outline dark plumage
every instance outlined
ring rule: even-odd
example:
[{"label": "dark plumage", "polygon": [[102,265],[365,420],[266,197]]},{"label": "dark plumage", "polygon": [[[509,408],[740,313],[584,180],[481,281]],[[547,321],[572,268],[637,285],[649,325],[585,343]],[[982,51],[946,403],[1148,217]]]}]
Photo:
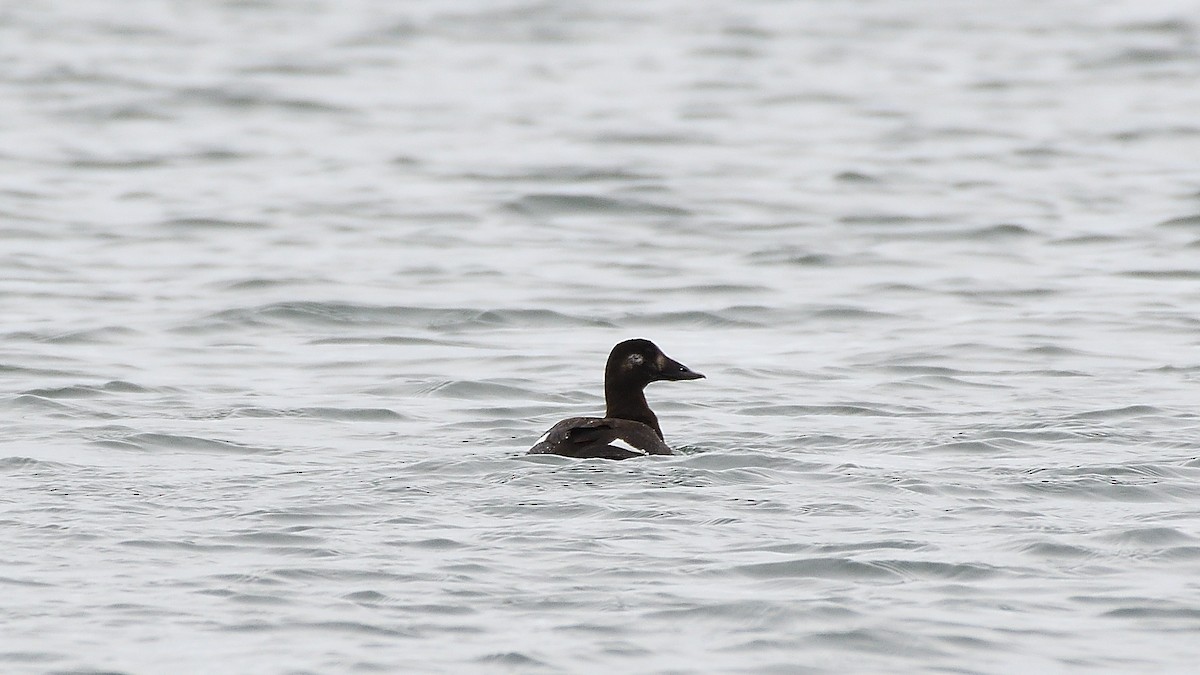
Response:
[{"label": "dark plumage", "polygon": [[605,389],[606,411],[604,418],[584,417],[564,419],[546,432],[530,450],[528,454],[554,454],[579,458],[623,459],[651,454],[669,455],[673,452],[665,443],[657,418],[647,404],[643,390],[649,383],[662,380],[691,380],[705,377],[666,356],[654,343],[644,339],[630,339],[617,344],[610,353],[605,370]]}]

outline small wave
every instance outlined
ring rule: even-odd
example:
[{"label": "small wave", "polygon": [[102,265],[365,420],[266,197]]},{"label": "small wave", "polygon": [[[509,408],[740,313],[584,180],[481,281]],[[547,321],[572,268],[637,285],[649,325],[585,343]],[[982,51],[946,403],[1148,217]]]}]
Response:
[{"label": "small wave", "polygon": [[768,287],[760,285],[703,282],[676,287],[661,289],[657,292],[663,295],[679,295],[691,297],[699,295],[746,294],[756,294],[770,291]]},{"label": "small wave", "polygon": [[[4,651],[0,653],[0,663],[33,664],[45,664],[66,659],[66,655],[59,653],[31,651]],[[4,579],[0,577],[0,583],[4,583]],[[92,675],[96,675],[92,671],[88,671]]]},{"label": "small wave", "polygon": [[408,604],[406,605],[398,605],[399,609],[418,615],[463,616],[477,615],[481,613],[479,610],[468,605],[458,604]]},{"label": "small wave", "polygon": [[1097,551],[1086,547],[1049,541],[1041,541],[1021,546],[1020,551],[1039,558],[1045,558],[1061,560],[1080,560],[1093,558],[1098,555]]},{"label": "small wave", "polygon": [[[551,310],[446,308],[401,306],[366,305],[338,302],[295,301],[226,310],[209,315],[203,319],[183,326],[179,330],[188,331],[203,330],[230,325],[310,324],[332,326],[398,326],[442,330],[461,330],[477,328],[493,328],[504,325],[527,327],[567,327],[592,326],[611,327],[610,323],[590,317],[579,317]],[[324,343],[335,343],[346,338],[325,338]],[[402,342],[416,338],[394,338]]]},{"label": "small wave", "polygon": [[886,411],[880,408],[850,405],[814,405],[787,404],[783,405],[762,405],[738,409],[739,414],[754,416],[768,416],[773,417],[796,416],[835,415],[842,416],[878,416],[889,417],[896,416],[896,413]]},{"label": "small wave", "polygon": [[405,416],[393,410],[385,408],[350,408],[315,407],[297,409],[300,416],[345,421],[391,421],[405,419]]},{"label": "small wave", "polygon": [[258,277],[232,281],[224,281],[213,284],[213,286],[224,290],[239,291],[254,291],[292,286],[301,286],[323,281],[323,279],[310,277],[306,278],[298,277],[289,277],[269,278]]},{"label": "small wave", "polygon": [[1200,560],[1200,546],[1189,545],[1183,546],[1174,546],[1170,548],[1163,549],[1156,554],[1164,559],[1183,561],[1193,561]]},{"label": "small wave", "polygon": [[638,145],[677,145],[710,144],[714,140],[702,135],[689,133],[663,132],[654,133],[646,132],[637,133],[625,132],[612,132],[597,134],[593,139],[599,143],[604,143]]},{"label": "small wave", "polygon": [[12,457],[0,458],[0,471],[22,471],[26,470],[41,471],[58,471],[72,467],[71,465],[63,463],[18,456],[10,456]]},{"label": "small wave", "polygon": [[129,451],[140,451],[144,449],[143,446],[133,443],[119,440],[109,439],[100,439],[89,442],[92,446],[114,450]]},{"label": "small wave", "polygon": [[130,393],[150,393],[154,390],[127,381],[119,380],[111,380],[102,385],[101,389],[107,392]]},{"label": "small wave", "polygon": [[396,638],[401,637],[413,638],[420,635],[413,629],[402,627],[391,627],[354,621],[317,621],[315,622],[297,622],[293,624],[280,624],[277,628],[302,630],[307,631],[315,629],[325,633],[348,633],[378,637]]},{"label": "small wave", "polygon": [[786,248],[781,249],[775,248],[752,252],[747,257],[753,264],[787,265],[802,267],[829,267],[834,265],[840,260],[833,255],[799,250],[790,250]]},{"label": "small wave", "polygon": [[602,169],[586,166],[556,166],[500,171],[489,173],[475,171],[462,174],[463,178],[474,180],[495,181],[542,181],[556,183],[573,183],[618,182],[623,184],[633,181],[644,181],[650,179],[650,175],[619,168]]},{"label": "small wave", "polygon": [[1110,138],[1121,142],[1140,141],[1148,139],[1165,139],[1176,142],[1185,137],[1200,135],[1200,127],[1189,125],[1177,125],[1148,126],[1129,129],[1110,134]]},{"label": "small wave", "polygon": [[404,336],[388,335],[386,336],[373,336],[353,337],[343,336],[328,338],[322,338],[311,340],[308,344],[319,345],[379,345],[402,346],[426,346],[449,347],[478,348],[479,344],[472,341],[451,339],[447,337],[427,338],[412,336]]},{"label": "small wave", "polygon": [[505,208],[524,215],[540,216],[589,215],[611,215],[682,216],[689,215],[690,211],[677,207],[636,200],[581,194],[530,194],[508,203]]},{"label": "small wave", "polygon": [[964,232],[964,238],[987,240],[1030,237],[1037,236],[1038,233],[1026,226],[1017,224],[1007,223],[1003,223]]},{"label": "small wave", "polygon": [[235,593],[223,593],[219,595],[227,602],[258,606],[269,606],[276,605],[281,606],[290,604],[290,600],[281,596],[273,594]]},{"label": "small wave", "polygon": [[182,88],[175,97],[178,102],[186,104],[198,103],[198,104],[242,110],[261,107],[276,108],[296,112],[331,113],[349,112],[347,108],[324,101],[300,98],[289,98],[272,96],[260,91],[214,87]]},{"label": "small wave", "polygon": [[[777,602],[760,600],[732,600],[706,603],[700,606],[658,610],[649,613],[647,617],[665,619],[674,623],[680,620],[703,620],[718,617],[736,620],[740,623],[747,622],[758,624],[770,624],[787,619],[798,613],[796,609]],[[842,608],[833,612],[845,616],[854,616],[854,611]]]},{"label": "small wave", "polygon": [[610,327],[614,326],[610,322],[590,317],[583,317],[550,310],[510,309],[488,310],[480,312],[470,321],[474,325],[494,327],[504,325],[525,328],[575,326]]},{"label": "small wave", "polygon": [[962,297],[986,300],[1007,299],[1011,298],[1018,299],[1043,298],[1057,295],[1060,291],[1056,289],[1044,287],[1023,287],[1016,288],[954,291],[954,294]]},{"label": "small wave", "polygon": [[289,59],[285,61],[269,61],[239,68],[238,72],[250,75],[265,74],[271,74],[289,76],[336,76],[342,74],[345,70],[337,65],[316,61],[297,61]]},{"label": "small wave", "polygon": [[825,467],[825,463],[802,462],[792,457],[784,455],[733,452],[707,452],[687,455],[676,464],[695,469],[714,470],[747,469],[797,470],[812,470]]},{"label": "small wave", "polygon": [[853,226],[891,226],[921,224],[928,224],[944,220],[943,218],[930,216],[918,216],[890,213],[865,213],[867,214],[850,215],[839,218],[840,223]]},{"label": "small wave", "polygon": [[260,544],[275,548],[280,547],[294,548],[319,544],[325,541],[325,537],[282,531],[252,531],[226,535],[223,539],[232,543],[233,547],[248,544]]},{"label": "small wave", "polygon": [[1092,235],[1083,235],[1068,237],[1051,241],[1050,245],[1060,246],[1064,245],[1069,246],[1081,246],[1101,244],[1116,244],[1126,242],[1128,238],[1112,235],[1106,235],[1094,234]]},{"label": "small wave", "polygon": [[1116,27],[1119,31],[1129,32],[1175,33],[1182,37],[1192,35],[1196,29],[1196,24],[1181,18],[1164,18],[1159,19],[1137,20],[1119,23]]},{"label": "small wave", "polygon": [[995,381],[990,382],[969,380],[962,377],[955,377],[940,375],[920,375],[904,381],[905,386],[911,386],[935,389],[947,388],[954,389],[963,387],[981,389],[1014,389],[1013,385],[1002,384]]},{"label": "small wave", "polygon": [[[875,629],[855,629],[851,630],[827,630],[814,632],[805,640],[818,650],[834,649],[844,651],[873,653],[883,655],[888,659],[887,663],[892,663],[900,656],[927,660],[931,657],[943,655],[943,652],[912,640],[907,633]],[[876,669],[869,668],[865,670],[878,670],[885,673],[891,669],[882,666]]]},{"label": "small wave", "polygon": [[1082,371],[1053,369],[1033,369],[1035,370],[1021,371],[1017,374],[1028,376],[1034,375],[1058,378],[1080,378],[1091,377],[1092,373]]},{"label": "small wave", "polygon": [[929,548],[928,544],[921,542],[909,540],[880,540],[878,541],[868,541],[843,544],[829,544],[817,546],[816,550],[827,554],[842,553],[851,553],[869,551],[900,550],[905,551],[915,551]]},{"label": "small wave", "polygon": [[1073,414],[1065,418],[1071,420],[1118,420],[1153,415],[1162,415],[1164,411],[1157,407],[1145,405],[1131,405],[1117,408],[1109,408]]},{"label": "small wave", "polygon": [[230,441],[211,439],[182,435],[151,433],[138,433],[125,438],[124,442],[131,443],[144,450],[181,450],[211,452],[243,454],[253,454],[274,453],[278,450],[247,445]]},{"label": "small wave", "polygon": [[896,572],[888,568],[844,558],[805,558],[785,561],[739,565],[724,571],[740,575],[763,579],[799,578],[855,579],[853,580],[897,578]]},{"label": "small wave", "polygon": [[203,551],[220,551],[225,552],[241,550],[243,547],[227,544],[217,544],[199,543],[192,541],[165,539],[131,539],[117,542],[120,546],[127,546],[135,548],[158,550]]},{"label": "small wave", "polygon": [[476,658],[475,661],[477,663],[501,666],[505,668],[518,668],[522,669],[533,668],[550,668],[549,664],[520,652],[499,652],[489,654]]},{"label": "small wave", "polygon": [[687,311],[644,313],[630,313],[622,316],[616,321],[620,325],[640,325],[658,327],[689,327],[693,328],[708,327],[758,327],[769,325],[771,321],[771,313],[767,308],[759,306],[734,306],[722,310],[712,311]]},{"label": "small wave", "polygon": [[1122,276],[1139,279],[1156,280],[1181,281],[1194,281],[1200,279],[1200,271],[1188,269],[1169,269],[1167,270],[1134,270],[1122,272]]},{"label": "small wave", "polygon": [[867,173],[852,170],[850,171],[843,171],[834,175],[834,180],[841,182],[860,184],[873,184],[881,182],[880,178]]},{"label": "small wave", "polygon": [[453,399],[476,400],[486,400],[499,399],[506,400],[535,398],[537,394],[531,390],[501,382],[485,380],[449,380],[438,382],[422,387],[419,393],[424,394],[432,394]]},{"label": "small wave", "polygon": [[1156,479],[1172,477],[1185,477],[1179,471],[1162,465],[1146,464],[1127,464],[1125,465],[1087,465],[1054,470],[1057,475],[1080,476],[1102,476],[1141,479]]},{"label": "small wave", "polygon": [[77,417],[86,415],[92,417],[110,419],[115,418],[116,414],[96,411],[86,412],[84,408],[37,395],[25,394],[20,394],[5,401],[0,399],[0,407],[6,407],[21,410],[35,410],[51,416],[62,417]]},{"label": "small wave", "polygon": [[166,227],[196,229],[264,229],[268,227],[267,223],[259,221],[233,220],[210,217],[188,217],[184,218],[176,218],[162,221],[161,225]]},{"label": "small wave", "polygon": [[1200,227],[1200,214],[1195,215],[1179,217],[1163,221],[1157,224],[1159,227],[1180,228],[1186,227],[1187,228]]},{"label": "small wave", "polygon": [[1158,619],[1183,619],[1196,620],[1200,619],[1200,609],[1189,607],[1163,607],[1154,600],[1154,604],[1123,607],[1107,611],[1102,615],[1117,618]]},{"label": "small wave", "polygon": [[[0,240],[13,241],[17,240],[34,241],[48,241],[56,237],[44,229],[4,227],[0,229]],[[43,266],[32,261],[10,260],[5,260],[5,265],[10,272],[17,269],[34,270],[42,270]],[[0,220],[10,220],[26,222],[41,220],[29,215],[6,210],[0,210]],[[4,191],[0,191],[1,196]]]},{"label": "small wave", "polygon": [[1009,438],[992,438],[988,439],[955,441],[932,446],[927,449],[933,452],[987,454],[991,455],[1007,453],[1015,447],[1029,447],[1028,443]]},{"label": "small wave", "polygon": [[103,391],[97,387],[78,385],[46,389],[36,389],[24,391],[22,394],[50,399],[62,399],[93,398],[103,395]]},{"label": "small wave", "polygon": [[1195,542],[1196,538],[1177,529],[1169,527],[1147,527],[1145,528],[1133,528],[1103,536],[1105,540],[1124,545],[1140,545],[1160,547],[1167,545]]},{"label": "small wave", "polygon": [[411,547],[422,549],[438,551],[446,551],[467,549],[472,546],[459,541],[443,537],[435,537],[435,538],[398,542],[387,542],[393,545],[399,545],[406,548]]},{"label": "small wave", "polygon": [[363,591],[356,591],[343,595],[342,598],[354,602],[374,605],[391,599],[388,595],[374,590],[365,590]]},{"label": "small wave", "polygon": [[288,409],[275,409],[250,406],[233,409],[224,414],[215,415],[219,418],[230,417],[268,418],[309,417],[319,419],[350,421],[389,421],[406,419],[404,415],[387,408],[353,408],[319,407]]},{"label": "small wave", "polygon": [[[170,158],[159,156],[133,156],[116,158],[85,157],[73,159],[67,165],[73,168],[84,169],[119,170],[134,170],[155,169],[168,165]],[[120,106],[114,107],[104,106],[90,108],[80,111],[83,117],[100,120],[143,119],[168,119],[141,107]]]},{"label": "small wave", "polygon": [[1191,49],[1136,47],[1123,50],[1108,57],[1091,60],[1080,65],[1084,68],[1091,69],[1100,69],[1130,67],[1143,67],[1147,66],[1172,63],[1178,61],[1190,61],[1196,57]]},{"label": "small wave", "polygon": [[63,387],[27,390],[23,394],[50,399],[70,399],[99,397],[111,392],[122,393],[148,393],[147,389],[135,384],[123,381],[112,381],[97,386],[81,385],[74,385]]},{"label": "small wave", "polygon": [[[932,228],[914,229],[904,229],[902,236],[913,239],[929,241],[1000,241],[1041,236],[1037,232],[1023,225],[1007,223],[978,227],[951,227],[944,225]],[[936,218],[932,217],[913,221],[928,224],[936,224],[949,220],[945,218]]]},{"label": "small wave", "polygon": [[130,336],[139,334],[136,330],[123,326],[106,326],[97,328],[57,333],[22,333],[10,334],[4,337],[11,339],[19,338],[42,343],[75,345],[112,344],[123,341]]},{"label": "small wave", "polygon": [[1040,345],[1027,348],[1024,351],[1029,354],[1045,356],[1064,357],[1095,356],[1095,354],[1074,348],[1065,347],[1058,345]]},{"label": "small wave", "polygon": [[952,376],[969,375],[968,372],[953,368],[940,366],[916,365],[892,364],[881,366],[881,369],[894,372],[912,375],[929,375]]},{"label": "small wave", "polygon": [[999,569],[992,566],[979,563],[947,563],[934,561],[912,560],[889,560],[887,561],[872,561],[873,565],[896,572],[898,575],[909,578],[926,579],[961,580],[978,580],[994,577],[1000,573]]},{"label": "small wave", "polygon": [[1129,480],[1110,476],[1090,475],[1082,476],[1056,476],[1050,475],[1038,481],[1025,481],[1018,483],[1015,487],[1022,492],[1045,495],[1047,494],[1090,501],[1106,501],[1140,503],[1157,503],[1198,498],[1200,490],[1190,487],[1167,486],[1155,481],[1149,481],[1142,479]]},{"label": "small wave", "polygon": [[894,319],[900,318],[898,314],[845,305],[822,308],[811,312],[811,318],[821,320],[856,320],[867,319],[871,320]]}]

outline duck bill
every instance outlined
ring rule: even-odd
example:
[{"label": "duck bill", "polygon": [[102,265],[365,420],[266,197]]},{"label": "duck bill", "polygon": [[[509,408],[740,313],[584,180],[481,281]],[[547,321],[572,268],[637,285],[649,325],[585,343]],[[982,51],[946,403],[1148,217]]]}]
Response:
[{"label": "duck bill", "polygon": [[702,379],[704,375],[691,369],[684,365],[665,356],[661,369],[661,380],[676,381]]}]

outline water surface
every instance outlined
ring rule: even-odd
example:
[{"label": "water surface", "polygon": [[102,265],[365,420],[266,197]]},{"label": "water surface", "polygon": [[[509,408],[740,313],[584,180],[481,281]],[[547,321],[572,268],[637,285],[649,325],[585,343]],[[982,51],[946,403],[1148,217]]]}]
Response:
[{"label": "water surface", "polygon": [[[1200,656],[1200,340],[1200,29],[1189,2],[1019,2],[964,10],[951,2],[386,2],[33,3],[0,9],[0,449],[3,613],[0,666],[5,672],[533,672],[1190,671]],[[678,455],[617,463],[523,454],[559,418],[602,410],[602,363],[614,342],[646,336],[709,379],[653,385],[647,392]]]}]

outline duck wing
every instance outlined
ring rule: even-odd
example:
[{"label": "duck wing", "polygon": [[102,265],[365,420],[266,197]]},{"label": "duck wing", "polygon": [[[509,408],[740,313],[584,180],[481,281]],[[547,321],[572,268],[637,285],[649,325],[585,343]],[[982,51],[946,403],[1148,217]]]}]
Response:
[{"label": "duck wing", "polygon": [[530,450],[528,454],[554,454],[578,458],[624,459],[652,454],[671,454],[669,447],[665,446],[650,427],[640,423],[627,420],[608,418],[570,418],[560,422],[546,432]]}]

